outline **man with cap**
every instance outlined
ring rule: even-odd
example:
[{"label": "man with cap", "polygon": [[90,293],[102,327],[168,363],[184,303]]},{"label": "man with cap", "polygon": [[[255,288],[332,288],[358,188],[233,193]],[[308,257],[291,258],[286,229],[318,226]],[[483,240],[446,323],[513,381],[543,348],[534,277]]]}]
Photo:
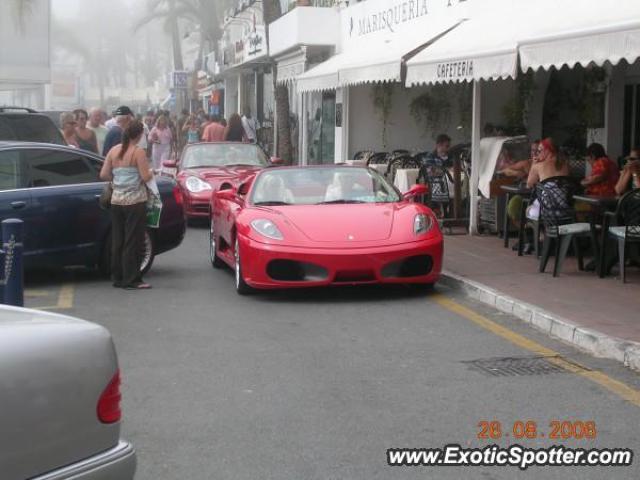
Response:
[{"label": "man with cap", "polygon": [[108,131],[104,143],[102,155],[106,156],[110,149],[116,145],[122,143],[122,134],[133,118],[134,114],[130,108],[126,106],[119,106],[114,113],[114,117],[116,120],[116,125]]}]

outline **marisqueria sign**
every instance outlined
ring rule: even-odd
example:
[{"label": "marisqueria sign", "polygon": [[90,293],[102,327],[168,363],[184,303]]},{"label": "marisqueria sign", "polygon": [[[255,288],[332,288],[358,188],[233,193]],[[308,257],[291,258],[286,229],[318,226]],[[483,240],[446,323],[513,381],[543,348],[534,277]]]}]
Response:
[{"label": "marisqueria sign", "polygon": [[454,7],[458,4],[466,2],[468,0],[397,0],[391,1],[385,0],[383,3],[377,2],[368,3],[367,7],[379,4],[379,7],[367,8],[361,8],[362,11],[350,16],[349,25],[349,37],[361,37],[373,33],[383,31],[394,33],[403,25],[421,18],[429,14],[434,3],[438,3],[437,7],[442,8]]}]

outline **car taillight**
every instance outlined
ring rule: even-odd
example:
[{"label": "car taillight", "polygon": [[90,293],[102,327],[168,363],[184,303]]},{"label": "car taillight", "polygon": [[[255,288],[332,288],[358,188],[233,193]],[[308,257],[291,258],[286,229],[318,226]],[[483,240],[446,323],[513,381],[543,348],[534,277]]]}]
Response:
[{"label": "car taillight", "polygon": [[178,185],[176,185],[173,189],[173,195],[175,200],[178,205],[182,206],[183,202],[183,199],[181,191]]},{"label": "car taillight", "polygon": [[118,369],[109,383],[100,396],[97,406],[97,414],[100,421],[108,424],[118,422],[121,418],[121,412],[120,405],[121,399],[120,386],[121,382],[120,377],[120,372]]}]

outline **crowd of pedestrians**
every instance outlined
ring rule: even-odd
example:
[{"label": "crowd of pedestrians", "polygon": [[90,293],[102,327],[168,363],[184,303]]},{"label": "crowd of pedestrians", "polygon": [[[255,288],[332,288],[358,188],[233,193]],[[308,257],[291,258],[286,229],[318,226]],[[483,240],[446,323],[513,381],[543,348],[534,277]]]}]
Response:
[{"label": "crowd of pedestrians", "polygon": [[60,117],[60,127],[67,145],[106,156],[113,147],[121,143],[123,133],[133,120],[137,120],[142,124],[143,132],[137,145],[145,151],[154,170],[159,170],[162,166],[162,162],[178,155],[186,144],[201,142],[219,142],[223,141],[257,143],[259,126],[248,107],[244,109],[243,115],[233,114],[227,120],[221,116],[205,114],[203,110],[193,114],[184,109],[177,118],[168,111],[158,110],[148,110],[145,115],[136,115],[129,107],[121,106],[112,112],[111,117],[101,108],[93,108],[89,111],[79,108],[71,112],[63,112]]},{"label": "crowd of pedestrians", "polygon": [[250,109],[246,108],[241,116],[233,113],[227,121],[222,117],[205,115],[204,110],[192,115],[184,109],[177,119],[167,111],[147,111],[145,115],[136,115],[128,106],[119,106],[110,117],[101,108],[94,108],[89,111],[82,108],[60,114],[60,127],[65,141],[72,147],[100,154],[105,157],[100,178],[109,182],[109,201],[112,223],[111,274],[114,287],[138,290],[152,288],[149,284],[143,281],[140,269],[145,235],[147,203],[153,190],[150,186],[154,181],[154,172],[161,171],[164,161],[177,157],[186,144],[201,142],[257,142],[258,123],[251,115]]}]

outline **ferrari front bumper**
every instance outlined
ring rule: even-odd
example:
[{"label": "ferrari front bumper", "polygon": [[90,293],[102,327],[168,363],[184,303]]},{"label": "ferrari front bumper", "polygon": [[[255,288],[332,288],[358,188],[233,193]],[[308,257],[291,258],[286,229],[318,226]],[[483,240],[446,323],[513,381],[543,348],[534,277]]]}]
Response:
[{"label": "ferrari front bumper", "polygon": [[438,281],[442,270],[443,242],[442,237],[439,233],[419,241],[403,244],[387,246],[339,249],[335,248],[304,248],[261,243],[241,235],[238,239],[242,262],[242,270],[245,281],[252,287],[262,289],[307,287],[383,283],[434,283]]}]

